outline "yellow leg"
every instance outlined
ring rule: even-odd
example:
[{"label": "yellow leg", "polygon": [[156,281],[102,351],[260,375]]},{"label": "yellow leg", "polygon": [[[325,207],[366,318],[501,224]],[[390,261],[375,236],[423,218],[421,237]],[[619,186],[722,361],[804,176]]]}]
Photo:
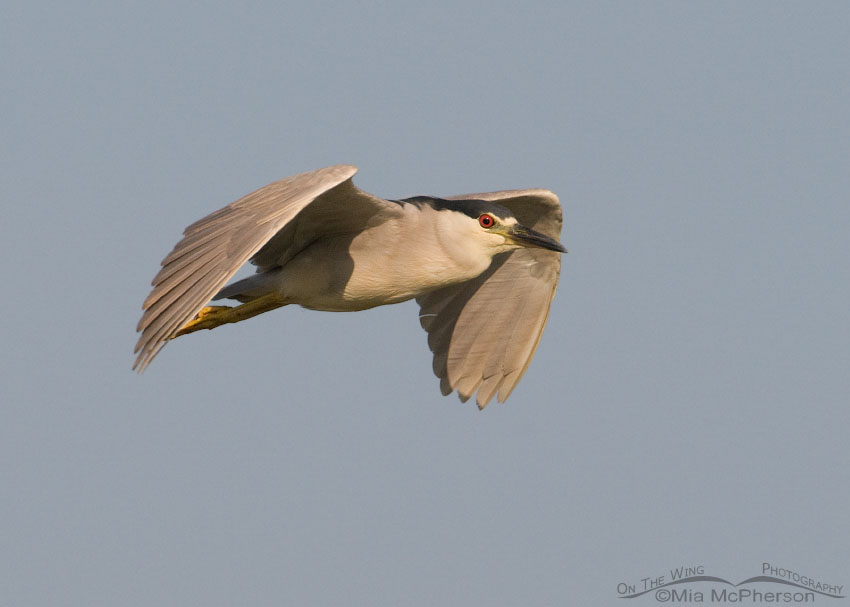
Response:
[{"label": "yellow leg", "polygon": [[203,308],[192,321],[188,323],[171,338],[171,339],[203,329],[212,329],[225,324],[239,322],[287,304],[278,294],[267,294],[251,301],[237,306],[208,306]]}]

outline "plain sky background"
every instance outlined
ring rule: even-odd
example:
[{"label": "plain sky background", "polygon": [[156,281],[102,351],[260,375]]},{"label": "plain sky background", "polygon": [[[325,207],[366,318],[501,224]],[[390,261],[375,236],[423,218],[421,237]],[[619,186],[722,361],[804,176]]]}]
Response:
[{"label": "plain sky background", "polygon": [[[706,573],[738,581],[759,574],[764,560],[850,588],[850,42],[850,6],[842,2],[374,2],[13,2],[5,2],[0,20],[3,305],[0,398],[0,604],[13,606],[448,605],[619,605],[617,587],[685,565],[704,565]],[[335,163],[356,163],[358,186],[387,198],[542,186],[558,193],[566,211],[563,241],[569,252],[537,357],[508,402],[484,409],[441,396],[415,303],[344,315],[290,308],[169,344],[142,377],[131,372],[134,328],[157,266],[190,222],[277,178]]]}]

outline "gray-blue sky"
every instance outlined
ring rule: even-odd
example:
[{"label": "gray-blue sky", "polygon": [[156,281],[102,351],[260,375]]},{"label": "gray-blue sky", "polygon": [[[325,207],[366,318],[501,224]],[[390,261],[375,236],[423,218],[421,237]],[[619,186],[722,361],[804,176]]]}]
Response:
[{"label": "gray-blue sky", "polygon": [[[845,3],[302,3],[10,3],[5,6],[0,38],[3,216],[0,245],[5,260],[0,442],[2,560],[0,590],[7,605],[618,604],[617,583],[657,575],[676,565],[704,564],[710,574],[740,580],[759,573],[764,560],[850,586],[848,469],[850,294],[850,65],[847,61],[850,10]],[[550,187],[564,202],[566,256],[559,290],[535,361],[507,404],[484,410],[441,396],[413,303],[354,314],[324,314],[291,308],[170,344],[142,377],[131,374],[133,331],[151,276],[188,223],[261,185],[296,172],[341,162],[359,165],[358,186],[389,197],[527,187]]]}]

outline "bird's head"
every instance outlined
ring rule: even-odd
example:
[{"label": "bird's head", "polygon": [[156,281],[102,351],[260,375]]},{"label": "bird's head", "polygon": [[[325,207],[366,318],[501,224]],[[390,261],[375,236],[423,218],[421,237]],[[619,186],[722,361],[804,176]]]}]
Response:
[{"label": "bird's head", "polygon": [[565,253],[566,249],[557,240],[521,224],[510,209],[496,203],[475,200],[457,201],[455,220],[456,227],[480,247],[491,252],[492,255],[520,248],[540,248]]},{"label": "bird's head", "polygon": [[431,232],[441,246],[432,250],[456,260],[466,259],[460,264],[472,266],[481,264],[485,269],[493,257],[501,253],[522,248],[540,248],[558,252],[566,252],[565,248],[555,239],[521,224],[509,208],[493,202],[473,199],[449,200],[425,196],[418,196],[402,200],[423,210],[428,209],[429,213],[419,216],[434,228]]},{"label": "bird's head", "polygon": [[517,219],[509,212],[501,215],[492,211],[485,211],[474,217],[476,237],[481,243],[496,249],[498,253],[519,248],[541,248],[563,253],[567,252],[560,242],[552,238],[519,223]]}]

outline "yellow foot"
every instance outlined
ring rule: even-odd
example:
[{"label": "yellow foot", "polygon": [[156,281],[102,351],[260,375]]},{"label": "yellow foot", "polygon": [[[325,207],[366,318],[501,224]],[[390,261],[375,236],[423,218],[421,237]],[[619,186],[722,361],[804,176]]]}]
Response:
[{"label": "yellow foot", "polygon": [[208,306],[200,310],[194,319],[188,323],[171,338],[171,339],[203,329],[212,329],[226,323],[222,317],[226,317],[233,308],[229,306]]}]

